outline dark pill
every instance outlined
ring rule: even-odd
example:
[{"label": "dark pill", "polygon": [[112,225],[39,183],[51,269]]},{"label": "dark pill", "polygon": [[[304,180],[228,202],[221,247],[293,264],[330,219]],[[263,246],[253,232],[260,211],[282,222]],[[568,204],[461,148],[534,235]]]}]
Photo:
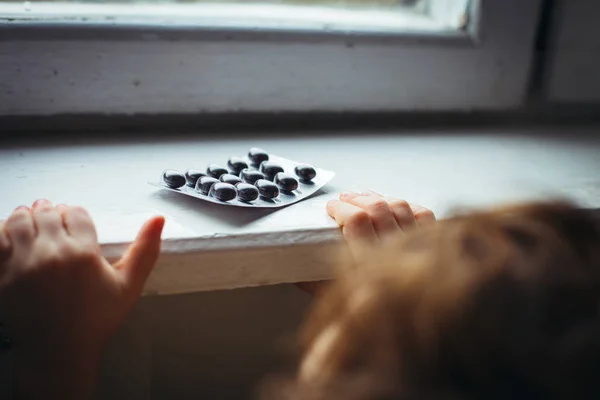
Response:
[{"label": "dark pill", "polygon": [[254,183],[258,189],[260,196],[270,200],[279,196],[279,190],[277,186],[272,182],[264,179],[260,179]]},{"label": "dark pill", "polygon": [[252,164],[256,165],[260,165],[263,161],[265,161],[269,160],[269,156],[267,152],[259,148],[251,148],[249,151],[248,156],[252,163]]},{"label": "dark pill", "polygon": [[186,177],[181,172],[173,170],[164,170],[162,177],[163,181],[168,187],[176,189],[181,187],[186,184]]},{"label": "dark pill", "polygon": [[246,183],[240,183],[236,186],[238,193],[238,198],[239,200],[248,202],[253,201],[257,199],[259,195],[259,190],[254,186],[250,184]]},{"label": "dark pill", "polygon": [[299,185],[298,180],[294,177],[283,172],[275,174],[274,182],[281,190],[289,192],[293,191],[297,189]]},{"label": "dark pill", "polygon": [[303,164],[295,167],[295,174],[299,177],[301,181],[310,181],[315,178],[316,174],[316,170],[311,166],[309,165]]},{"label": "dark pill", "polygon": [[205,173],[199,170],[193,169],[188,169],[185,173],[185,177],[187,185],[191,187],[195,187],[198,180],[200,178],[207,175]]},{"label": "dark pill", "polygon": [[205,176],[200,178],[197,182],[196,187],[196,191],[197,191],[203,194],[208,194],[211,188],[214,184],[219,183],[219,181],[215,178],[207,176]]},{"label": "dark pill", "polygon": [[228,201],[232,200],[236,198],[238,194],[236,188],[232,184],[221,182],[217,182],[212,186],[210,190],[209,195],[219,200],[224,201]]},{"label": "dark pill", "polygon": [[243,182],[251,184],[254,184],[257,180],[261,179],[265,179],[265,178],[264,174],[255,170],[245,169],[241,171],[240,176]]},{"label": "dark pill", "polygon": [[228,173],[227,169],[215,164],[210,164],[207,169],[207,175],[211,177],[216,178],[218,179],[221,175],[226,174]]},{"label": "dark pill", "polygon": [[228,160],[227,165],[228,167],[234,175],[239,175],[240,172],[244,169],[248,168],[248,164],[242,158],[238,157],[232,157]]},{"label": "dark pill", "polygon": [[263,161],[260,165],[260,172],[261,172],[265,175],[267,179],[272,181],[274,179],[275,175],[281,172],[284,172],[284,169],[279,165],[269,161]]},{"label": "dark pill", "polygon": [[222,182],[224,182],[235,186],[237,184],[243,181],[237,176],[232,174],[224,174],[220,176],[219,180]]}]

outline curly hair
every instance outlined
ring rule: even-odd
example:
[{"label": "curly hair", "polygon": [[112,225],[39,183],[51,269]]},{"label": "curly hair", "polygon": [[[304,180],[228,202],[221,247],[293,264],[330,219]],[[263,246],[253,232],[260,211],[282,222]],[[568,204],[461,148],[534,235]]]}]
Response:
[{"label": "curly hair", "polygon": [[511,207],[458,216],[409,233],[387,250],[374,251],[372,261],[353,272],[341,275],[318,301],[304,328],[303,347],[308,357],[320,346],[318,365],[308,379],[301,379],[277,386],[277,399],[309,400],[472,399],[600,399],[600,224],[592,212],[563,203],[546,203]]}]

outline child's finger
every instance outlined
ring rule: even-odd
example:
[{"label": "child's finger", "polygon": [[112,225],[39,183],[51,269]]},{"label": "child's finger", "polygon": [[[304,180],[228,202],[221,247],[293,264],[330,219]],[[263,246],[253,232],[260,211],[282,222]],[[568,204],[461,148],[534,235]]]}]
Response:
[{"label": "child's finger", "polygon": [[68,234],[82,244],[86,246],[90,246],[97,247],[97,233],[93,222],[87,211],[81,207],[57,207],[58,210],[62,210],[62,219],[65,227]]},{"label": "child's finger", "polygon": [[136,239],[119,262],[114,266],[118,269],[122,270],[124,274],[127,286],[135,296],[139,295],[145,282],[156,262],[160,253],[161,241],[161,236],[165,221],[163,217],[160,216],[152,218],[143,225]]},{"label": "child's finger", "polygon": [[39,199],[33,202],[31,209],[33,210],[41,206],[44,206],[51,205],[51,202],[45,199]]},{"label": "child's finger", "polygon": [[379,237],[385,236],[398,233],[400,229],[390,206],[384,198],[376,196],[367,195],[347,196],[346,197],[344,192],[340,197],[341,200],[357,206],[366,211],[369,215],[376,232]]},{"label": "child's finger", "polygon": [[36,224],[39,236],[43,235],[52,237],[66,233],[63,226],[62,216],[60,214],[48,201],[41,200],[35,202],[32,208],[32,212],[35,224]]},{"label": "child's finger", "polygon": [[414,216],[417,222],[420,226],[424,226],[432,223],[436,221],[435,214],[431,210],[421,206],[413,204],[410,204]]},{"label": "child's finger", "polygon": [[355,205],[339,201],[333,200],[327,203],[327,211],[332,218],[334,218],[342,230],[346,239],[352,242],[359,242],[376,243],[378,238],[370,217],[366,211]]},{"label": "child's finger", "polygon": [[[394,208],[402,209],[402,212],[406,211],[406,205],[408,204],[416,221],[420,225],[426,225],[436,221],[435,214],[431,210],[419,205],[411,203],[406,203],[402,200],[400,200],[400,204],[397,204]],[[391,203],[398,200],[387,196],[384,196],[374,191],[370,190],[365,193],[384,198],[389,203]],[[408,221],[410,225],[411,221]]]},{"label": "child's finger", "polygon": [[4,221],[0,221],[0,262],[1,262],[7,259],[10,255],[12,247],[10,240],[4,229]]},{"label": "child's finger", "polygon": [[9,216],[4,225],[4,230],[13,246],[14,251],[22,253],[27,256],[30,247],[34,241],[36,236],[36,231],[33,219],[29,208],[23,206],[18,208]]},{"label": "child's finger", "polygon": [[405,200],[393,198],[385,197],[385,199],[388,203],[397,223],[401,230],[406,230],[415,227],[417,223],[415,216],[409,204]]},{"label": "child's finger", "polygon": [[342,230],[343,235],[346,240],[350,252],[357,263],[362,263],[377,246],[378,242],[378,237],[372,224],[368,213],[360,208],[351,204],[335,200],[333,200],[327,203],[327,210],[330,216],[335,219]]},{"label": "child's finger", "polygon": [[385,196],[371,190],[364,193],[384,200],[388,203],[390,208],[399,227],[403,230],[410,229],[416,225],[417,221],[410,204],[404,200],[396,198]]}]

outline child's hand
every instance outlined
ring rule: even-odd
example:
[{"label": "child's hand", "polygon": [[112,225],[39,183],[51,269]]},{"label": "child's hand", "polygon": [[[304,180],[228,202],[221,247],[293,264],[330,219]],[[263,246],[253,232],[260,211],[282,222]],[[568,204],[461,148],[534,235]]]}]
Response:
[{"label": "child's hand", "polygon": [[327,205],[327,212],[340,226],[355,261],[360,262],[377,248],[407,231],[421,225],[429,224],[435,221],[435,217],[432,211],[421,206],[410,204],[403,200],[385,197],[372,191],[362,193],[345,192],[340,195],[339,200],[332,200]]},{"label": "child's hand", "polygon": [[[432,211],[421,206],[410,204],[403,200],[386,197],[371,191],[360,194],[349,192],[345,192],[340,195],[339,200],[332,200],[327,205],[327,212],[339,224],[355,262],[360,263],[369,258],[370,254],[387,242],[391,241],[399,235],[415,227],[435,222],[435,217]],[[326,286],[328,282],[308,282],[295,284],[301,289],[314,295],[322,291]]]},{"label": "child's hand", "polygon": [[[87,212],[81,208],[61,205],[54,207],[46,200],[35,202],[32,208],[20,207],[4,222],[0,221],[0,320],[12,336],[19,361],[27,365],[23,369],[34,375],[44,371],[32,371],[30,367],[42,369],[52,368],[59,369],[71,363],[74,370],[80,369],[79,358],[99,359],[102,346],[123,322],[139,296],[146,280],[158,257],[164,218],[156,217],[149,220],[142,228],[137,238],[120,261],[112,265],[103,258],[98,242],[94,225]],[[30,365],[26,362],[31,358],[36,362]],[[72,378],[72,390],[77,385]]]}]

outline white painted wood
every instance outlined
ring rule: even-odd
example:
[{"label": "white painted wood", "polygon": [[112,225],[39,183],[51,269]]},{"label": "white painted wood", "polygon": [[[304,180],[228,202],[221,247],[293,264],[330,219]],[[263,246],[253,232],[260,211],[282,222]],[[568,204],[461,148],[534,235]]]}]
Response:
[{"label": "white painted wood", "polygon": [[452,27],[455,29],[462,29],[467,21],[469,16],[468,7],[469,0],[429,0],[427,3],[427,14],[435,21],[437,21],[445,26]]},{"label": "white painted wood", "polygon": [[234,112],[434,110],[502,109],[521,106],[525,95],[540,0],[472,1],[477,30],[422,32],[408,30],[404,34],[385,32],[364,32],[359,29],[333,30],[327,23],[310,30],[287,30],[275,29],[237,30],[178,25],[174,22],[123,22],[87,23],[80,21],[0,20],[0,115],[42,115],[90,113],[116,114]]},{"label": "white painted wood", "polygon": [[[340,233],[326,213],[325,204],[343,190],[361,190],[372,189],[430,207],[441,217],[449,216],[457,206],[480,207],[504,202],[546,198],[555,195],[567,196],[587,207],[600,207],[600,128],[568,128],[553,129],[451,132],[422,132],[390,134],[360,132],[350,135],[309,135],[301,133],[269,138],[243,139],[194,138],[169,135],[147,141],[68,142],[63,144],[41,144],[35,147],[6,147],[0,150],[0,219],[7,217],[17,205],[32,203],[36,198],[47,198],[57,203],[78,204],[88,208],[96,224],[105,255],[111,259],[121,255],[144,221],[151,215],[161,214],[167,217],[162,257],[146,288],[146,294],[167,294],[323,279],[331,276],[331,269],[338,260]],[[275,212],[228,208],[155,188],[145,182],[160,176],[164,168],[204,167],[207,163],[242,154],[255,145],[289,158],[307,162],[337,172],[337,176],[321,195]]]},{"label": "white painted wood", "polygon": [[598,23],[600,14],[600,2],[584,0],[562,0],[554,2],[558,5],[553,34],[553,39],[548,51],[549,56],[547,80],[545,89],[548,99],[555,102],[600,102],[600,45],[600,24]]},{"label": "white painted wood", "polygon": [[[214,29],[255,29],[302,30],[321,30],[325,27],[330,31],[342,31],[346,30],[384,32],[390,33],[423,32],[436,32],[450,30],[453,25],[438,21],[426,15],[417,13],[403,7],[371,8],[347,8],[312,5],[273,4],[215,3],[190,4],[174,3],[95,4],[55,2],[35,2],[26,8],[20,3],[0,3],[0,10],[4,19],[54,22],[58,19],[85,24],[101,24],[106,22],[108,18],[118,24],[147,24],[187,26],[193,26]],[[466,9],[464,0],[453,5]]]}]

